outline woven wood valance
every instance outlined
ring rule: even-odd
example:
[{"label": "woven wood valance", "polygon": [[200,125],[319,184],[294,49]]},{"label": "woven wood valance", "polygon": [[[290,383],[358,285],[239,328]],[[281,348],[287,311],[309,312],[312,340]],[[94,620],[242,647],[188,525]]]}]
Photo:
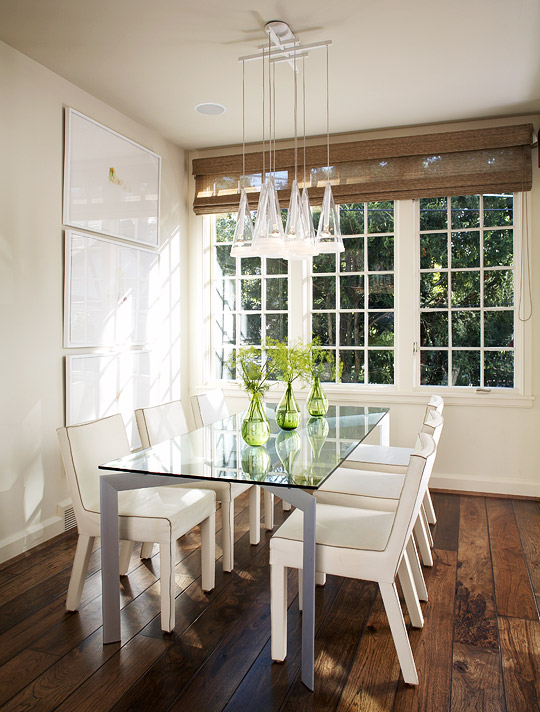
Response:
[{"label": "woven wood valance", "polygon": [[[332,144],[330,150],[330,176],[336,203],[352,203],[367,201],[530,190],[532,185],[531,148],[533,133],[532,123],[512,126]],[[251,209],[256,209],[262,174],[262,153],[246,153],[246,174],[242,177],[242,154],[192,160],[196,184],[194,211],[197,215],[237,211],[239,201],[238,184],[246,188]],[[326,166],[326,145],[306,148],[306,173],[311,205],[321,204],[328,173]],[[286,208],[294,175],[294,149],[276,150],[276,166],[275,179],[281,206]],[[303,165],[298,170],[298,180],[302,189]]]}]

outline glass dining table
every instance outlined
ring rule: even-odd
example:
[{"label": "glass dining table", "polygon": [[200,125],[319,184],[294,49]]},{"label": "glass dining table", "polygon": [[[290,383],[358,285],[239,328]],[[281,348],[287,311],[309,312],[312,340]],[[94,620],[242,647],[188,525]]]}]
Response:
[{"label": "glass dining table", "polygon": [[303,573],[302,658],[302,681],[312,691],[314,682],[315,531],[316,513],[316,500],[312,495],[365,437],[376,427],[385,430],[384,423],[388,421],[388,408],[381,407],[342,405],[330,406],[326,417],[313,418],[304,412],[299,427],[292,431],[280,430],[275,419],[276,404],[268,404],[266,410],[271,427],[270,437],[265,446],[248,446],[241,437],[242,412],[220,421],[99,466],[105,473],[100,477],[103,640],[104,644],[120,641],[119,547],[118,524],[118,491],[190,482],[195,486],[198,481],[215,479],[259,486],[303,511]]}]

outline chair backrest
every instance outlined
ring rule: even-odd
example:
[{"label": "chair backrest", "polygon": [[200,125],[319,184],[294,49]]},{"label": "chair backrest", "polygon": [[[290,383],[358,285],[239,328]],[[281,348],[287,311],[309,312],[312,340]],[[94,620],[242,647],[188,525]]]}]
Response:
[{"label": "chair backrest", "polygon": [[410,536],[426,491],[436,455],[437,447],[435,440],[429,433],[421,432],[418,437],[418,445],[411,455],[392,529],[386,549],[387,554],[391,559],[395,575],[401,560],[405,546]]},{"label": "chair backrest", "polygon": [[156,444],[188,432],[188,427],[182,403],[179,400],[156,406],[139,409],[135,411],[136,420],[143,448]]},{"label": "chair backrest", "polygon": [[84,517],[86,512],[99,512],[100,498],[99,478],[102,473],[98,469],[98,465],[129,454],[130,448],[122,416],[118,414],[109,417],[78,425],[67,426],[57,430],[60,448],[77,522]]},{"label": "chair backrest", "polygon": [[212,424],[229,416],[229,412],[222,389],[215,389],[203,393],[197,394],[191,397],[192,406],[196,423],[198,427]]},{"label": "chair backrest", "polygon": [[426,407],[424,422],[428,415],[432,411],[436,411],[442,415],[444,408],[444,400],[441,396],[437,395],[432,395]]},{"label": "chair backrest", "polygon": [[443,418],[440,412],[436,410],[432,410],[427,413],[423,424],[421,432],[430,434],[434,439],[437,446],[438,446],[444,422]]}]

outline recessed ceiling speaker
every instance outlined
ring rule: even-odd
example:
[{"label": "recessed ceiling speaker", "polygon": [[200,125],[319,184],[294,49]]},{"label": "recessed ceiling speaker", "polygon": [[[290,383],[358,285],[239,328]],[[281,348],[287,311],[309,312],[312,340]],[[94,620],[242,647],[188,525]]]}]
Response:
[{"label": "recessed ceiling speaker", "polygon": [[205,103],[201,103],[195,106],[194,110],[201,114],[206,115],[218,115],[226,111],[226,107],[220,104],[212,102],[207,102]]}]

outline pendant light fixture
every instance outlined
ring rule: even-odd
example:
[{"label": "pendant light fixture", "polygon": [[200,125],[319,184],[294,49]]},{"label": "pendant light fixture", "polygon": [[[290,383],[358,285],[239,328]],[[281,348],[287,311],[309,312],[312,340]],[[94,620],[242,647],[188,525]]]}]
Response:
[{"label": "pendant light fixture", "polygon": [[331,187],[330,176],[329,126],[329,69],[328,46],[326,52],[326,118],[327,140],[327,177],[316,238],[316,248],[319,253],[338,253],[344,251],[344,246],[341,234],[340,227],[339,212],[335,204]]}]

